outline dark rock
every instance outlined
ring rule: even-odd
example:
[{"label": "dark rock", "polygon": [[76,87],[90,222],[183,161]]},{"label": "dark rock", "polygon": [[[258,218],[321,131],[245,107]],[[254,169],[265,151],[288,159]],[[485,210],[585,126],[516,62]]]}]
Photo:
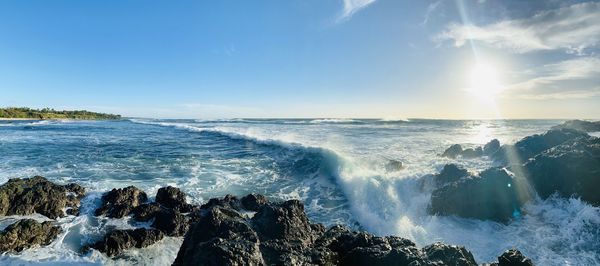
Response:
[{"label": "dark rock", "polygon": [[191,218],[175,210],[169,209],[162,209],[156,213],[154,222],[152,223],[152,227],[160,230],[167,235],[172,236],[183,236],[188,230],[191,222]]},{"label": "dark rock", "polygon": [[[351,265],[476,265],[472,255],[462,247],[444,245],[439,243],[420,250],[411,240],[393,236],[380,237],[364,232],[353,231],[344,226],[334,226],[325,231],[323,225],[311,224],[307,218],[302,204],[296,200],[277,203],[261,202],[257,212],[251,219],[236,210],[237,202],[233,197],[229,196],[223,199],[213,200],[213,204],[203,206],[200,220],[192,226],[186,236],[173,265]],[[265,199],[259,195],[251,195],[243,198],[251,199],[253,203],[258,199]]]},{"label": "dark rock", "polygon": [[530,182],[537,192],[540,197],[545,198],[557,192],[560,196],[567,197],[576,196],[596,206],[600,206],[600,194],[597,189],[600,188],[600,138],[593,138],[583,137],[562,144],[546,151],[536,156],[524,165],[525,171]]},{"label": "dark rock", "polygon": [[90,247],[106,254],[109,256],[115,256],[130,248],[141,248],[146,247],[155,243],[162,239],[165,236],[162,232],[156,229],[138,228],[139,229],[121,230],[117,230],[110,232],[101,240],[89,246]]},{"label": "dark rock", "polygon": [[436,175],[434,175],[434,179],[436,186],[440,186],[453,182],[460,180],[461,178],[469,176],[469,172],[465,169],[461,168],[458,166],[454,164],[448,164],[446,165],[445,165],[440,173]]},{"label": "dark rock", "polygon": [[266,197],[262,195],[251,193],[253,194],[248,194],[248,195],[241,198],[241,204],[244,209],[251,211],[257,211],[263,206],[268,203],[268,201]]},{"label": "dark rock", "polygon": [[510,250],[505,251],[502,255],[498,257],[498,265],[501,266],[532,266],[534,265],[532,261],[528,258],[523,255],[519,250],[514,249],[510,249]]},{"label": "dark rock", "polygon": [[538,134],[526,137],[522,139],[513,145],[504,145],[493,155],[494,159],[512,165],[521,164],[538,154],[553,147],[557,146],[567,141],[579,138],[590,138],[590,136],[583,132],[571,129],[558,129],[554,130],[550,130],[543,134],[538,135]]},{"label": "dark rock", "polygon": [[238,212],[228,206],[223,206],[215,205],[209,208],[205,207],[205,212],[201,219],[194,225],[186,235],[183,243],[173,264],[174,265],[265,265],[260,249],[258,236],[256,233]]},{"label": "dark rock", "polygon": [[142,222],[145,222],[150,220],[156,217],[157,213],[161,211],[162,207],[158,203],[154,202],[152,203],[148,203],[140,205],[134,208],[132,212],[134,220]]},{"label": "dark rock", "polygon": [[476,147],[478,148],[468,148],[463,150],[461,154],[462,157],[468,159],[476,158],[479,157],[483,156],[483,151],[481,147]]},{"label": "dark rock", "polygon": [[448,245],[438,242],[427,246],[422,249],[426,257],[430,262],[437,263],[441,265],[456,266],[477,266],[477,264],[471,252],[470,252],[461,246]]},{"label": "dark rock", "polygon": [[463,150],[461,145],[459,144],[455,144],[446,149],[442,155],[443,157],[454,158],[459,157],[457,156],[461,155]]},{"label": "dark rock", "polygon": [[0,232],[0,252],[13,251],[19,252],[25,249],[37,246],[42,246],[49,245],[61,231],[60,226],[53,226],[51,222],[48,221],[40,223],[32,219],[22,219],[8,226],[4,231]]},{"label": "dark rock", "polygon": [[490,156],[497,152],[500,147],[500,143],[497,139],[493,139],[484,145],[483,150],[483,154],[489,156]]},{"label": "dark rock", "polygon": [[566,128],[578,130],[585,132],[596,132],[600,131],[600,121],[596,121],[594,122],[590,121],[578,120],[570,120],[558,125],[553,127],[553,129],[559,129]]},{"label": "dark rock", "polygon": [[173,209],[183,213],[189,212],[193,210],[193,205],[186,203],[186,195],[178,188],[173,187],[169,186],[165,187],[159,189],[156,195],[155,201],[160,204],[167,208]]},{"label": "dark rock", "polygon": [[482,172],[477,176],[462,179],[456,182],[450,183],[433,191],[431,197],[431,205],[430,212],[443,215],[455,215],[468,218],[487,219],[498,221],[505,222],[520,215],[520,208],[527,199],[523,199],[518,192],[518,187],[521,186],[521,182],[516,182],[504,169],[498,168],[491,168]]},{"label": "dark rock", "polygon": [[133,186],[130,186],[125,188],[115,189],[112,190],[102,196],[102,205],[95,212],[95,216],[105,215],[111,218],[121,218],[128,215],[132,212],[134,208],[146,202],[147,201],[147,197],[146,193],[139,189]]},{"label": "dark rock", "polygon": [[261,240],[281,239],[286,240],[300,241],[304,243],[310,243],[314,241],[320,232],[313,232],[313,229],[305,213],[303,204],[297,200],[290,200],[281,203],[273,204],[268,204],[262,207],[252,218],[252,222],[256,230],[261,237]]},{"label": "dark rock", "polygon": [[72,209],[71,213],[75,214],[79,208],[81,198],[84,196],[84,189],[80,186],[75,184],[61,185],[55,184],[40,176],[36,176],[28,179],[11,179],[0,187],[0,216],[11,215],[28,215],[34,213],[38,213],[46,216],[52,219],[65,216],[63,209],[67,208]]},{"label": "dark rock", "polygon": [[227,194],[224,198],[212,198],[206,203],[200,206],[200,209],[209,209],[214,207],[221,206],[219,207],[231,208],[235,210],[239,210],[242,209],[241,203],[239,199],[235,196]]}]

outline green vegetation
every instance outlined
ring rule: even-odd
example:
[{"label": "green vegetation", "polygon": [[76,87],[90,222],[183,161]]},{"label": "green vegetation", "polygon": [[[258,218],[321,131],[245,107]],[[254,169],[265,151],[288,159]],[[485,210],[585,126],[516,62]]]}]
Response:
[{"label": "green vegetation", "polygon": [[11,107],[9,108],[0,108],[0,118],[7,118],[40,119],[70,119],[93,120],[106,120],[119,119],[122,117],[119,115],[91,112],[83,110],[65,111],[66,110],[60,111],[48,108],[41,109],[33,109],[24,107],[16,108]]}]

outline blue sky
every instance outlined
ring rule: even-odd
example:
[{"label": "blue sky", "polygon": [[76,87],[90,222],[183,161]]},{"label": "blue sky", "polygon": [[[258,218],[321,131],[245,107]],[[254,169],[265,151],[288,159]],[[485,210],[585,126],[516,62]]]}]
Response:
[{"label": "blue sky", "polygon": [[[600,3],[583,1],[490,1],[301,0],[279,1],[69,1],[24,1],[0,1],[0,106],[22,106],[93,110],[142,117],[181,118],[271,117],[486,118],[600,118],[600,60],[597,53],[600,40]],[[497,81],[473,80],[473,73],[487,73]]]}]

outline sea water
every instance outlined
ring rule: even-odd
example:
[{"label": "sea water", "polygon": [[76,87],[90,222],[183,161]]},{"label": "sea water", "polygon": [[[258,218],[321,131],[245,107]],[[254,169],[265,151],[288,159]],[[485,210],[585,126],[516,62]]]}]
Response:
[{"label": "sea water", "polygon": [[[454,217],[434,216],[427,213],[431,190],[422,190],[418,179],[425,175],[436,173],[447,163],[456,163],[476,173],[495,164],[486,157],[474,159],[449,159],[438,156],[451,144],[458,143],[466,147],[480,146],[495,138],[507,145],[529,135],[542,133],[563,121],[543,120],[492,120],[472,121],[440,120],[280,119],[183,120],[129,119],[116,121],[0,121],[0,183],[16,177],[23,178],[41,175],[57,183],[75,182],[87,188],[88,193],[82,202],[82,213],[79,217],[69,216],[57,220],[63,231],[57,240],[48,246],[0,256],[0,263],[23,264],[35,263],[58,264],[144,264],[169,265],[175,257],[183,239],[169,237],[148,248],[130,250],[113,261],[98,252],[80,253],[81,247],[100,239],[104,233],[115,228],[131,228],[148,224],[136,224],[126,219],[110,219],[94,217],[92,212],[98,205],[102,193],[115,187],[136,186],[153,196],[160,187],[170,185],[178,187],[187,193],[189,201],[199,204],[211,198],[231,194],[240,196],[251,192],[264,194],[272,200],[301,199],[311,220],[329,225],[342,224],[379,235],[396,235],[411,239],[421,247],[437,241],[466,246],[480,263],[494,261],[505,249],[517,248],[539,265],[600,265],[600,209],[575,198],[567,199],[553,197],[546,200],[535,200],[525,205],[522,218],[507,224]],[[4,217],[0,222],[1,229],[22,217]],[[386,167],[390,161],[402,161],[403,170]],[[32,215],[33,219],[46,220],[42,215]]]}]

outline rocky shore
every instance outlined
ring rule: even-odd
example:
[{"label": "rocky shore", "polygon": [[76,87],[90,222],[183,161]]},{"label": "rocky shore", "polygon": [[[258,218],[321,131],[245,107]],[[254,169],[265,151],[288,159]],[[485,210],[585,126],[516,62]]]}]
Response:
[{"label": "rocky shore", "polygon": [[[94,211],[94,215],[120,219],[129,216],[136,222],[151,222],[150,226],[124,230],[116,229],[109,232],[102,238],[86,245],[80,250],[83,254],[94,248],[110,257],[117,256],[127,249],[149,247],[167,236],[184,237],[183,243],[173,265],[478,265],[470,252],[463,247],[438,242],[421,248],[410,240],[394,236],[379,237],[365,232],[354,231],[340,224],[326,229],[323,225],[310,222],[300,201],[271,202],[260,194],[250,194],[240,198],[230,195],[220,198],[213,198],[203,205],[197,206],[187,203],[185,194],[176,187],[164,187],[159,189],[154,201],[150,202],[145,192],[131,186],[103,193],[100,206]],[[76,184],[57,185],[39,176],[27,179],[11,179],[0,187],[2,215],[40,213],[52,219],[69,215],[79,215],[77,211],[85,190]],[[0,252],[19,252],[25,249],[51,244],[63,230],[52,221],[38,222],[32,219],[20,219],[0,232]],[[491,265],[534,265],[517,250],[509,250],[499,256],[499,260]]]},{"label": "rocky shore", "polygon": [[[183,237],[183,241],[173,265],[458,265],[477,265],[481,263],[492,263],[484,265],[534,265],[520,251],[512,249],[500,254],[497,262],[476,262],[472,253],[463,247],[439,242],[418,248],[411,240],[395,236],[377,236],[338,225],[327,228],[309,220],[300,201],[271,202],[264,195],[252,194],[241,197],[230,195],[220,198],[214,198],[199,206],[188,203],[185,194],[178,188],[169,186],[158,189],[153,201],[145,192],[133,186],[111,189],[102,194],[99,205],[90,215],[112,219],[127,219],[135,228],[109,230],[106,234],[83,245],[80,252],[84,254],[94,249],[110,257],[118,256],[128,249],[148,247],[166,237]],[[555,195],[561,197],[577,197],[595,206],[600,206],[600,198],[595,189],[600,187],[600,140],[581,131],[568,128],[555,128],[543,134],[530,136],[510,145],[501,145],[496,139],[484,146],[464,149],[458,145],[452,145],[442,156],[467,159],[476,156],[487,156],[496,162],[496,166],[478,173],[472,173],[454,164],[445,165],[440,173],[425,176],[420,179],[421,189],[431,191],[431,202],[428,212],[438,215],[450,215],[509,223],[523,215],[522,205],[538,197],[543,199]],[[82,199],[87,195],[85,189],[77,184],[58,185],[40,176],[22,179],[12,179],[0,186],[0,216],[41,214],[50,220],[41,222],[31,219],[18,220],[0,232],[0,252],[19,252],[23,250],[51,244],[63,231],[54,220],[67,216],[78,216]]]}]

